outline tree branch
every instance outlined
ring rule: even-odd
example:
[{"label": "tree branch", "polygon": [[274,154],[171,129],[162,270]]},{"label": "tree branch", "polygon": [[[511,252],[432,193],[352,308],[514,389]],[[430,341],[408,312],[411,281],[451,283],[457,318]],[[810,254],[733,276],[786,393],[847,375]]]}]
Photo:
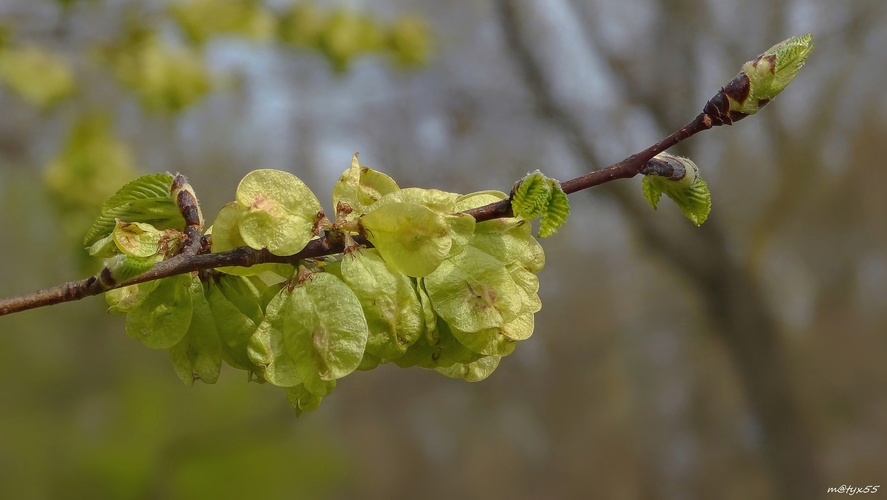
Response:
[{"label": "tree branch", "polygon": [[[196,253],[197,243],[195,225],[192,221],[187,226],[190,245],[181,253],[158,264],[146,273],[125,282],[117,283],[112,279],[106,269],[97,275],[80,281],[69,282],[29,294],[0,300],[0,316],[61,303],[74,301],[101,294],[109,290],[186,273],[221,267],[250,267],[258,264],[271,263],[297,264],[301,260],[336,254],[344,252],[344,244],[336,238],[326,235],[312,241],[300,252],[287,256],[274,255],[265,249],[258,250],[247,247],[216,253]],[[569,194],[619,179],[635,177],[645,163],[657,154],[698,133],[712,127],[712,120],[703,112],[686,126],[678,130],[646,149],[610,166],[561,183],[562,189]],[[512,215],[510,198],[466,211],[479,222]],[[371,248],[371,243],[363,237],[354,236],[355,242]],[[195,209],[189,202],[184,210],[194,213]],[[192,214],[185,220],[193,220]],[[187,200],[191,196],[181,195]]]}]

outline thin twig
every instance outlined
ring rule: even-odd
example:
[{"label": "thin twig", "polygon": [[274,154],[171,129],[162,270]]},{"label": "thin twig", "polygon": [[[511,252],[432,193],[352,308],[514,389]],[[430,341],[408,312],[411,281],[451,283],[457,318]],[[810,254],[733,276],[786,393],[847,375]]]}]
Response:
[{"label": "thin twig", "polygon": [[[337,254],[344,251],[344,244],[336,238],[325,236],[310,242],[301,252],[288,256],[277,256],[264,249],[258,250],[247,247],[216,253],[195,254],[195,249],[200,246],[192,243],[187,251],[161,262],[149,271],[123,283],[115,283],[104,273],[80,281],[70,282],[29,294],[0,300],[0,316],[26,310],[78,300],[86,297],[98,295],[112,289],[196,271],[221,267],[250,267],[258,264],[269,263],[295,264],[301,260]],[[644,164],[652,157],[699,132],[711,128],[712,122],[704,112],[686,126],[646,149],[610,166],[561,183],[562,188],[568,194],[586,189],[618,179],[636,177]],[[464,212],[471,215],[479,222],[512,215],[510,199],[506,199]],[[367,239],[355,236],[355,241],[365,246],[373,246]],[[190,231],[189,240],[196,243],[195,231]],[[188,229],[195,229],[194,224],[189,224]]]}]

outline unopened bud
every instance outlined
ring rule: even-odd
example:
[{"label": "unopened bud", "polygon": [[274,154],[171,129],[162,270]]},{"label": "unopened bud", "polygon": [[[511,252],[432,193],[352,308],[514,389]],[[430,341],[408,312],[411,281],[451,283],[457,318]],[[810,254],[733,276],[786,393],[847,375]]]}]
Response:
[{"label": "unopened bud", "polygon": [[782,92],[795,77],[813,49],[812,34],[802,36],[788,39],[773,46],[755,59],[744,64],[739,74],[724,87],[706,104],[703,111],[710,116],[714,125],[730,124],[758,111],[777,95]]},{"label": "unopened bud", "polygon": [[686,187],[692,187],[699,176],[699,168],[692,160],[665,152],[658,154],[647,162],[640,168],[640,173],[644,175],[651,175],[674,181],[679,181],[679,185]]}]

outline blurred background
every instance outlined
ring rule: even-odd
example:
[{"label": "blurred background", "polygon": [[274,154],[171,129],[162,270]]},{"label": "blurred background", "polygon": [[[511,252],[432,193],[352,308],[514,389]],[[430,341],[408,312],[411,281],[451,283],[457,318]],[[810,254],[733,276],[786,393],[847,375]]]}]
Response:
[{"label": "blurred background", "polygon": [[561,180],[618,161],[687,123],[744,62],[786,37],[814,32],[816,49],[794,84],[759,115],[694,137],[674,150],[696,160],[713,193],[713,215],[697,229],[667,200],[653,213],[643,200],[639,179],[617,182],[572,195],[573,218],[548,241],[535,332],[488,379],[475,385],[427,371],[386,366],[345,378],[318,411],[297,420],[280,389],[247,382],[243,373],[225,369],[218,384],[185,387],[174,374],[168,353],[148,350],[125,336],[122,317],[108,315],[102,298],[0,317],[0,496],[7,498],[413,498],[806,499],[828,497],[826,487],[887,484],[887,229],[887,172],[877,152],[886,135],[887,4],[880,0],[828,1],[554,0],[317,2],[226,0],[2,0],[0,12],[0,296],[12,296],[95,273],[80,241],[102,201],[132,177],[149,172],[182,172],[190,178],[210,223],[246,172],[262,167],[289,170],[307,182],[329,209],[329,191],[357,150],[363,163],[393,176],[400,184],[463,192],[509,188],[516,179],[537,168]]}]

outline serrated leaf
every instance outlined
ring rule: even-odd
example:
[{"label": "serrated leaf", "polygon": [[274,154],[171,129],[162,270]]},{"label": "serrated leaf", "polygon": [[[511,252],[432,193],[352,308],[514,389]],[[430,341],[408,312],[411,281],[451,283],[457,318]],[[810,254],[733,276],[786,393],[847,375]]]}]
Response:
[{"label": "serrated leaf", "polygon": [[526,219],[532,219],[543,213],[549,201],[551,185],[547,182],[547,178],[540,171],[536,171],[524,177],[515,189],[512,199],[512,211],[518,217]]},{"label": "serrated leaf", "polygon": [[539,237],[544,238],[552,235],[563,225],[570,213],[570,208],[567,196],[561,188],[559,183],[553,179],[547,179],[549,187],[549,199],[542,213],[540,228],[539,233]]},{"label": "serrated leaf", "polygon": [[153,349],[168,349],[179,343],[185,335],[191,322],[192,310],[191,294],[189,290],[191,275],[181,275],[162,279],[155,289],[151,291],[147,298],[129,311],[126,318],[126,332],[132,338]]},{"label": "serrated leaf", "polygon": [[236,198],[238,203],[247,208],[247,212],[241,215],[239,221],[240,235],[246,244],[257,249],[266,248],[276,255],[290,255],[302,250],[313,236],[314,223],[322,209],[318,200],[307,186],[294,175],[283,171],[267,169],[260,169],[248,173],[241,181],[237,189]]},{"label": "serrated leaf", "polygon": [[699,226],[704,223],[711,211],[711,194],[705,181],[699,178],[691,188],[677,193],[665,192],[671,199],[677,203],[682,213],[696,225]]},{"label": "serrated leaf", "polygon": [[213,312],[207,302],[204,287],[196,276],[192,280],[190,288],[191,300],[193,311],[190,325],[184,338],[169,350],[176,373],[186,385],[191,386],[196,379],[208,384],[216,383],[220,372],[222,358],[220,341]]},{"label": "serrated leaf", "polygon": [[811,34],[787,39],[773,46],[755,59],[745,63],[740,71],[749,77],[749,99],[745,101],[739,106],[731,106],[731,110],[753,114],[768,101],[772,99],[782,92],[795,77],[812,51],[813,46]]},{"label": "serrated leaf", "polygon": [[699,226],[704,223],[710,213],[711,207],[711,195],[707,185],[700,176],[693,185],[688,187],[683,185],[678,181],[674,181],[654,176],[644,176],[644,196],[655,210],[655,205],[651,200],[658,201],[658,194],[664,193],[677,204],[682,213],[695,224]]},{"label": "serrated leaf", "polygon": [[184,229],[185,222],[175,202],[169,194],[173,179],[171,175],[163,173],[142,176],[124,185],[117,193],[104,203],[99,216],[88,231],[84,239],[84,245],[90,246],[113,232],[118,219],[128,222],[147,223],[160,230],[173,228],[180,230]]},{"label": "serrated leaf", "polygon": [[452,238],[444,217],[427,207],[411,203],[392,203],[376,208],[359,220],[368,238],[391,268],[408,276],[415,277],[425,276],[435,270],[447,256],[452,246]]},{"label": "serrated leaf", "polygon": [[656,176],[644,176],[642,180],[642,186],[644,197],[653,210],[657,210],[659,200],[662,193],[659,183],[656,182]]}]

